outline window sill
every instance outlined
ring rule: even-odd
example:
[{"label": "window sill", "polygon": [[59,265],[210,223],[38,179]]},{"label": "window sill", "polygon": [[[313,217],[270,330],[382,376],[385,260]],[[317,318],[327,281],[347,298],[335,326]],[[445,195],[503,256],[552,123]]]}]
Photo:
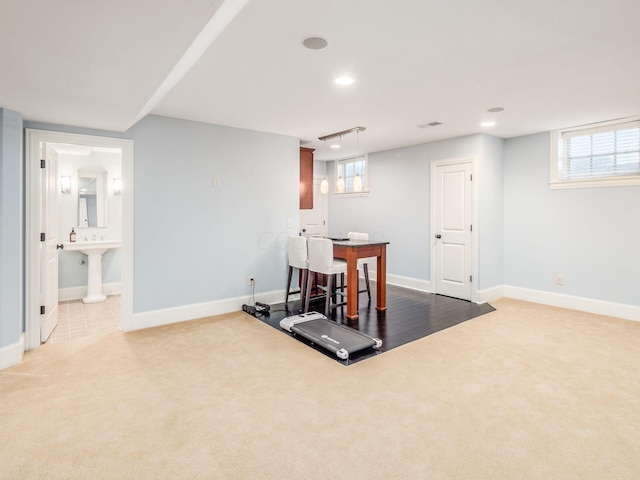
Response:
[{"label": "window sill", "polygon": [[332,195],[336,198],[340,198],[361,197],[365,197],[369,195],[369,191],[361,191],[363,192],[359,192],[339,193],[335,193]]},{"label": "window sill", "polygon": [[552,190],[561,189],[593,188],[604,187],[640,186],[640,176],[624,176],[626,177],[579,180],[567,181],[551,181],[549,185]]}]

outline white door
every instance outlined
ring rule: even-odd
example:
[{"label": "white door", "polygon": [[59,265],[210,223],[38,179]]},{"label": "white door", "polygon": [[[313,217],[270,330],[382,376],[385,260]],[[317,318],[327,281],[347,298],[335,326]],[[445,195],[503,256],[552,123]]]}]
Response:
[{"label": "white door", "polygon": [[434,292],[440,294],[471,301],[472,290],[472,162],[439,165],[435,167],[433,201],[434,227],[432,232],[433,258],[435,265]]},{"label": "white door", "polygon": [[313,209],[301,209],[299,218],[301,231],[304,235],[311,236],[319,236],[326,237],[328,230],[327,222],[328,200],[328,194],[324,194],[320,193],[320,184],[323,178],[318,176],[314,177],[313,198]]},{"label": "white door", "polygon": [[[58,221],[57,198],[58,191],[57,174],[57,160],[55,151],[47,144],[42,144],[43,159],[45,159],[45,168],[41,168],[42,182],[41,180],[43,202],[42,209],[42,225],[41,231],[45,236],[45,240],[40,243],[40,260],[41,268],[40,291],[41,308],[40,337],[42,342],[47,340],[58,323]],[[44,306],[44,313],[41,312]]]}]

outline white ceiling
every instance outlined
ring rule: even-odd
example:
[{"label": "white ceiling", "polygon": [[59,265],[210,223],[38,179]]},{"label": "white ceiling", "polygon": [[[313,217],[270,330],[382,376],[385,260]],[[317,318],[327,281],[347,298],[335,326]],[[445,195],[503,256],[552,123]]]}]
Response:
[{"label": "white ceiling", "polygon": [[[124,132],[148,111],[155,114],[293,136],[316,150],[316,159],[337,158],[354,154],[356,135],[342,137],[343,148],[336,153],[317,137],[358,126],[367,128],[357,139],[359,152],[371,152],[481,132],[505,138],[640,114],[640,2],[636,0],[434,0],[114,0],[107,2],[81,2],[69,0],[2,0],[0,7],[0,106],[20,111],[25,119]],[[308,50],[301,43],[308,36],[322,36],[330,44],[325,50]],[[357,79],[352,86],[338,86],[332,81],[345,73]],[[437,120],[442,126],[421,129],[416,126]],[[481,128],[480,122],[491,119],[497,122],[493,128]],[[491,107],[505,107],[502,113],[487,113]]]}]

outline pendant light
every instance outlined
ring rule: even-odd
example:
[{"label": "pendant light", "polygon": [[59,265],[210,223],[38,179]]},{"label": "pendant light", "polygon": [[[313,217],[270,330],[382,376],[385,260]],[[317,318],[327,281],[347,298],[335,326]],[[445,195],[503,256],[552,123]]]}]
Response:
[{"label": "pendant light", "polygon": [[363,188],[362,180],[359,174],[357,172],[356,174],[353,183],[353,188],[354,192],[362,192]]},{"label": "pendant light", "polygon": [[[344,135],[355,132],[357,136],[357,145],[356,150],[359,150],[359,132],[364,131],[365,127],[359,126],[346,130],[326,135],[318,138],[320,140],[325,141],[329,139],[338,138],[341,145],[341,137]],[[346,186],[344,178],[340,175],[336,181],[335,190],[336,193],[345,193]],[[355,175],[353,187],[355,192],[361,192],[363,189],[362,178],[357,174]],[[324,184],[325,180],[323,179],[321,186],[321,193],[328,193],[328,180],[325,188]]]},{"label": "pendant light", "polygon": [[[353,183],[353,188],[354,192],[362,192],[363,188],[362,178],[360,176],[358,172],[356,172]],[[357,140],[357,144],[356,149],[359,153],[359,131],[356,131]]]},{"label": "pendant light", "polygon": [[320,185],[320,193],[323,194],[328,194],[329,188],[329,184],[326,175],[326,161],[324,161],[323,164],[323,173],[324,175]]}]

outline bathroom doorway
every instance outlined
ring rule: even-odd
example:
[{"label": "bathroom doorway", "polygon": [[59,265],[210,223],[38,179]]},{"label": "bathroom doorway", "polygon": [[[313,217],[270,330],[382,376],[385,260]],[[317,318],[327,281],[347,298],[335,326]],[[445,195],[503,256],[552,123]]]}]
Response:
[{"label": "bathroom doorway", "polygon": [[121,312],[121,330],[128,331],[133,313],[132,257],[133,241],[133,140],[40,130],[26,129],[26,136],[26,264],[26,296],[25,350],[37,348],[50,334],[58,320],[58,292],[62,300],[70,300],[86,294],[87,286],[82,284],[88,273],[84,255],[79,251],[64,251],[61,247],[70,240],[71,228],[79,241],[121,240],[121,248],[104,253],[105,261],[99,260],[99,268],[106,266],[105,271],[100,273],[100,281],[104,280],[105,293],[118,293]]}]

